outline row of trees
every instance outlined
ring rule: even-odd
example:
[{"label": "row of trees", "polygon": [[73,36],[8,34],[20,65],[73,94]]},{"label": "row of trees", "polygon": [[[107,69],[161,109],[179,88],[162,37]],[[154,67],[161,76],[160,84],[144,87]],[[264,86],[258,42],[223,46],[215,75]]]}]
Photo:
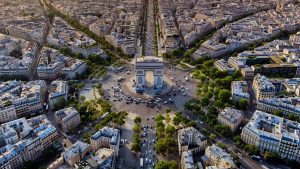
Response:
[{"label": "row of trees", "polygon": [[141,132],[140,128],[141,118],[138,116],[137,116],[134,118],[134,122],[135,124],[133,128],[133,133],[134,131],[133,138],[134,139],[131,149],[132,151],[136,152],[140,151],[141,148],[140,143],[140,130]]},{"label": "row of trees", "polygon": [[172,160],[173,161],[158,161],[155,166],[155,169],[178,169],[178,163],[176,161]]},{"label": "row of trees", "polygon": [[[171,118],[168,112],[165,117],[162,114],[158,114],[155,118],[157,135],[158,140],[157,141],[155,147],[157,153],[165,155],[167,153],[172,153],[176,151],[176,143],[174,138],[174,134],[176,130],[174,126],[172,125],[171,124]],[[165,121],[165,124],[162,122]]]},{"label": "row of trees", "polygon": [[200,64],[196,66],[198,68],[192,72],[195,78],[199,79],[200,81],[197,86],[196,92],[199,98],[200,99],[195,99],[191,100],[185,104],[185,109],[192,112],[203,120],[207,124],[213,128],[218,132],[225,137],[231,136],[230,130],[228,126],[220,124],[218,124],[217,117],[220,110],[226,107],[232,107],[241,109],[246,110],[248,106],[248,102],[246,100],[242,100],[237,103],[233,104],[230,99],[231,95],[230,89],[232,81],[241,79],[241,74],[237,71],[231,74],[226,71],[220,71],[213,67],[214,60],[203,58],[202,60],[198,60]]}]

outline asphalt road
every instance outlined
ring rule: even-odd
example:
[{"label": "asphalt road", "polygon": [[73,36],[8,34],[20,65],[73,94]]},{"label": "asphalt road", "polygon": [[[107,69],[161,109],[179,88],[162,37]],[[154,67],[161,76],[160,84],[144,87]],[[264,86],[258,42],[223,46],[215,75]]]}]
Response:
[{"label": "asphalt road", "polygon": [[147,19],[146,32],[145,47],[145,55],[148,56],[154,56],[154,30],[155,26],[154,25],[155,21],[154,21],[153,4],[153,0],[148,0],[147,13]]}]

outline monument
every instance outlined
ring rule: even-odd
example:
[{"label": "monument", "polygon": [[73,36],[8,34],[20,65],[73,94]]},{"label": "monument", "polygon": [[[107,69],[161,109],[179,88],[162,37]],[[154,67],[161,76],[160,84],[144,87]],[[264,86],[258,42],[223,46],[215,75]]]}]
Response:
[{"label": "monument", "polygon": [[145,76],[146,76],[146,72],[149,71],[153,72],[154,79],[154,83],[153,89],[155,94],[159,94],[163,90],[164,84],[163,75],[164,63],[162,59],[154,56],[146,56],[144,57],[137,57],[136,60],[135,68],[136,72],[136,81],[135,79],[136,85],[136,92],[139,93],[143,93],[145,90],[147,86]]}]

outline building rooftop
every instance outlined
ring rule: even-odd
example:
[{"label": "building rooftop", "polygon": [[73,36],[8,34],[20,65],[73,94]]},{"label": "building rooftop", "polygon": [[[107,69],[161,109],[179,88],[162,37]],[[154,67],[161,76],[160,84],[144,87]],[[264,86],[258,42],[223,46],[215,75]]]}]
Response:
[{"label": "building rooftop", "polygon": [[260,137],[267,138],[271,140],[275,140],[277,141],[284,140],[288,140],[295,143],[300,147],[300,140],[299,142],[300,134],[300,123],[299,123],[289,120],[270,114],[257,110],[256,110],[251,119],[249,123],[245,126],[243,130],[247,129],[255,133]]},{"label": "building rooftop", "polygon": [[112,138],[111,139],[111,144],[116,145],[119,143],[120,139],[120,133],[119,129],[111,128],[107,126],[104,127],[99,131],[94,134],[91,138],[93,140],[97,140],[101,138],[102,137]]},{"label": "building rooftop", "polygon": [[228,107],[227,106],[224,110],[219,113],[219,115],[220,115],[228,120],[232,123],[234,124],[235,123],[239,121],[243,118],[244,114],[242,111]]},{"label": "building rooftop", "polygon": [[178,133],[179,143],[177,143],[182,145],[180,146],[185,146],[194,147],[199,146],[200,142],[206,140],[206,137],[201,133],[193,127],[190,127],[186,128],[178,130]]},{"label": "building rooftop", "polygon": [[50,100],[52,98],[58,97],[64,95],[68,94],[67,93],[67,82],[65,81],[53,81],[51,84],[52,91],[51,92],[49,95]]},{"label": "building rooftop", "polygon": [[86,143],[81,141],[78,141],[74,144],[73,144],[71,148],[67,150],[63,153],[64,158],[68,160],[72,159],[73,157],[79,154],[80,156],[84,151],[84,150],[88,148],[89,146],[90,145]]},{"label": "building rooftop", "polygon": [[43,140],[47,137],[56,132],[56,129],[46,117],[45,115],[41,115],[30,119],[21,118],[16,120],[11,121],[7,123],[1,124],[0,129],[0,130],[4,137],[5,141],[5,146],[1,147],[0,148],[1,152],[0,157],[0,164],[4,164],[12,158],[21,153],[28,147],[30,147],[32,143],[36,142],[38,140]]},{"label": "building rooftop", "polygon": [[55,112],[54,115],[59,119],[64,122],[66,122],[72,118],[79,115],[79,112],[75,109],[72,107],[67,107],[69,108],[62,109]]}]

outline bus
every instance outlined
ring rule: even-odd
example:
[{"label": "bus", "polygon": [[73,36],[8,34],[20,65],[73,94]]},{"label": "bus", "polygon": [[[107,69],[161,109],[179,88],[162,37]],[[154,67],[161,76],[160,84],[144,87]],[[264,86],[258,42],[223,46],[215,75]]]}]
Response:
[{"label": "bus", "polygon": [[143,169],[143,158],[140,158],[140,168]]}]

